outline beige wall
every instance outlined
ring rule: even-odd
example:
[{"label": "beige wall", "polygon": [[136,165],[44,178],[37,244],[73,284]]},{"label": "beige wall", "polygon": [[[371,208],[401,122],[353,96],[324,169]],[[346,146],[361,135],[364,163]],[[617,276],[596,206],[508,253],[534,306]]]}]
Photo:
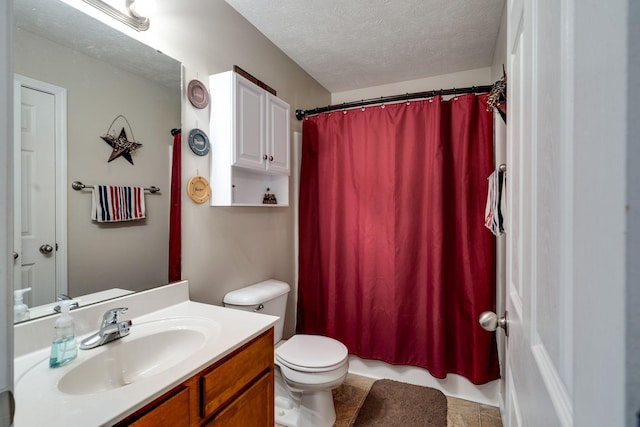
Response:
[{"label": "beige wall", "polygon": [[[69,294],[75,296],[115,287],[139,290],[167,283],[169,186],[169,152],[172,139],[168,130],[180,126],[180,94],[178,89],[171,89],[143,79],[106,63],[79,53],[22,30],[16,30],[14,43],[15,73],[66,88],[67,92],[67,171],[68,191],[67,212],[68,220]],[[87,184],[102,184],[148,186],[154,185],[161,188],[161,194],[146,195],[147,219],[137,222],[99,225],[90,220],[91,193],[87,191],[72,191],[70,185],[75,179]],[[136,140],[144,146],[132,154],[134,166],[121,157],[107,163],[112,148],[98,137],[105,134],[111,123],[120,114],[124,115],[131,125]]]},{"label": "beige wall", "polygon": [[[294,295],[289,299],[285,334],[293,333],[295,325],[295,295],[297,288],[294,282],[294,222],[293,207],[281,208],[210,207],[206,204],[197,205],[184,194],[182,213],[183,247],[182,254],[183,278],[189,279],[191,298],[196,301],[220,305],[226,292],[265,279],[274,278],[291,283]],[[187,2],[158,2],[158,11],[148,32],[133,35],[184,63],[183,88],[192,79],[196,78],[207,84],[208,75],[229,70],[236,64],[278,91],[277,95],[291,105],[291,131],[302,129],[292,113],[298,108],[309,108],[330,103],[330,94],[226,3],[222,0],[191,0]],[[197,110],[183,97],[183,190],[191,176],[199,174],[209,178],[209,157],[198,157],[191,152],[186,143],[188,132],[197,126],[209,134],[209,109]],[[291,205],[298,197],[291,192]]]},{"label": "beige wall", "polygon": [[332,104],[339,104],[345,102],[357,101],[363,99],[369,99],[384,96],[390,96],[408,93],[442,89],[476,86],[492,84],[491,68],[488,67],[425,78],[377,86],[354,90],[332,93]]},{"label": "beige wall", "polygon": [[505,2],[497,39],[495,44],[491,72],[493,80],[496,81],[502,77],[503,73],[503,64],[505,71],[507,66],[506,60],[507,54],[507,6]]}]

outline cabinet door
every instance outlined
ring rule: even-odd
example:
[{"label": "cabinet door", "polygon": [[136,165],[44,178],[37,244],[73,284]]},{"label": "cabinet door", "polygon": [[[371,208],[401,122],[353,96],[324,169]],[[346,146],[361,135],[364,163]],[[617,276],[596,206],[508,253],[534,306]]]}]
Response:
[{"label": "cabinet door", "polygon": [[189,427],[190,423],[190,390],[182,386],[181,390],[135,421],[130,423],[118,424],[119,425],[127,425],[131,427]]},{"label": "cabinet door", "polygon": [[267,94],[267,169],[272,172],[280,173],[290,175],[290,109],[288,104],[280,99],[268,93]]},{"label": "cabinet door", "polygon": [[212,370],[202,374],[200,381],[201,406],[201,417],[206,418],[212,415],[225,405],[248,384],[249,384],[262,373],[273,370],[274,356],[273,329],[270,330],[256,339],[220,364],[215,366]]},{"label": "cabinet door", "polygon": [[236,140],[234,156],[234,164],[240,166],[254,169],[265,170],[267,156],[265,150],[265,91],[242,77],[236,75],[236,95],[235,122]]},{"label": "cabinet door", "polygon": [[229,426],[238,427],[269,427],[274,426],[274,382],[273,371],[263,376],[206,425],[206,427],[225,427]]}]

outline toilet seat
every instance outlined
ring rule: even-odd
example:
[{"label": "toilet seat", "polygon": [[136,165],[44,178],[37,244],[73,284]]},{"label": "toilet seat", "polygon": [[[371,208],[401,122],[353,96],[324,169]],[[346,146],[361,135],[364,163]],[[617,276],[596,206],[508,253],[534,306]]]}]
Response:
[{"label": "toilet seat", "polygon": [[296,371],[305,372],[325,372],[335,370],[347,363],[348,350],[344,344],[332,338],[321,336],[299,334],[301,335],[295,335],[275,349],[275,358],[278,363]]}]

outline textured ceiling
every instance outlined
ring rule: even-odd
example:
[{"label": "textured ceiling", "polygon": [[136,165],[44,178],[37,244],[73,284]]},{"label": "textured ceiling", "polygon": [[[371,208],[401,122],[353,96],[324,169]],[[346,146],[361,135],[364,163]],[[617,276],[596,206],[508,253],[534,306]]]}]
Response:
[{"label": "textured ceiling", "polygon": [[98,59],[171,88],[180,89],[181,67],[179,62],[120,32],[60,1],[42,0],[14,0],[15,28],[33,33],[57,43]]},{"label": "textured ceiling", "polygon": [[225,0],[329,91],[335,92],[415,79],[490,66],[505,0],[261,0]]}]

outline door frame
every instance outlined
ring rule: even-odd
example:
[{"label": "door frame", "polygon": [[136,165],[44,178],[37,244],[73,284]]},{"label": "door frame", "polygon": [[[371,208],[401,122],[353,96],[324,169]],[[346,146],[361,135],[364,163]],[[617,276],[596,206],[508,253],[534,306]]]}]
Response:
[{"label": "door frame", "polygon": [[[16,213],[20,206],[21,182],[19,178],[21,174],[21,116],[21,88],[23,87],[54,95],[55,122],[55,179],[56,203],[55,208],[56,262],[55,295],[68,294],[68,271],[67,230],[67,94],[67,89],[15,73],[14,78],[14,151],[13,155],[14,197],[14,251],[21,253],[21,216]],[[16,283],[20,283],[20,275],[18,269],[20,261],[14,269],[14,290]]]},{"label": "door frame", "polygon": [[12,68],[13,2],[9,0],[0,0],[0,175],[4,184],[0,186],[0,261],[0,305],[4,310],[4,315],[0,316],[0,353],[0,427],[8,427],[12,425],[14,409],[13,400],[14,381],[13,364],[13,316],[12,312],[13,292],[13,261],[12,257],[13,213],[11,194],[12,188],[12,159],[13,153],[12,134],[13,130],[12,79]]}]

